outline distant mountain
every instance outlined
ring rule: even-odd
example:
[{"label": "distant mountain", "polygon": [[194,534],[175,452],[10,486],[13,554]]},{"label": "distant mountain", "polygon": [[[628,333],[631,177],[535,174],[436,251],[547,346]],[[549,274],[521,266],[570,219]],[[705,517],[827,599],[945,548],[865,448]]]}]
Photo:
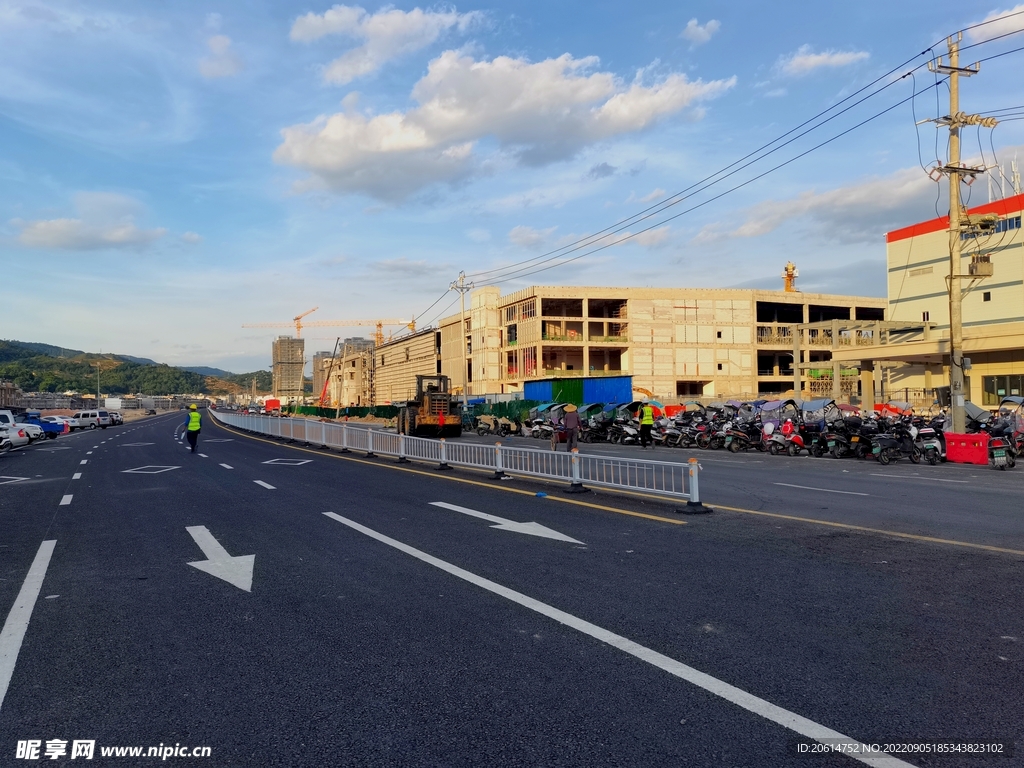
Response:
[{"label": "distant mountain", "polygon": [[184,370],[203,375],[224,379],[237,375],[236,374],[222,369],[204,366],[179,366]]},{"label": "distant mountain", "polygon": [[[32,342],[26,342],[15,340],[6,340],[8,344],[23,348],[39,354],[57,358],[72,358],[87,355],[94,357],[101,356],[91,353],[86,353],[80,350],[66,348],[44,343]],[[108,354],[101,357],[120,359],[142,365],[159,365],[155,360],[127,355]]]},{"label": "distant mountain", "polygon": [[[161,365],[158,363],[150,359],[125,355],[116,355],[116,357],[135,363],[142,365]],[[183,369],[187,371],[192,369]]]},{"label": "distant mountain", "polygon": [[72,357],[85,354],[83,351],[60,347],[43,343],[29,342],[25,342],[14,340],[5,340],[8,344],[27,349],[37,353],[53,357]]}]

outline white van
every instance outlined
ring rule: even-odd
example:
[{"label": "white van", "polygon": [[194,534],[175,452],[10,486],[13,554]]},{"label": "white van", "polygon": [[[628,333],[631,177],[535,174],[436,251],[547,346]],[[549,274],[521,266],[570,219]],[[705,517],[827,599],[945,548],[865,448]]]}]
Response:
[{"label": "white van", "polygon": [[89,429],[94,429],[98,427],[105,429],[110,425],[111,421],[108,413],[104,410],[93,410],[91,411],[82,411],[74,414],[74,418],[79,420],[83,427],[88,426]]}]

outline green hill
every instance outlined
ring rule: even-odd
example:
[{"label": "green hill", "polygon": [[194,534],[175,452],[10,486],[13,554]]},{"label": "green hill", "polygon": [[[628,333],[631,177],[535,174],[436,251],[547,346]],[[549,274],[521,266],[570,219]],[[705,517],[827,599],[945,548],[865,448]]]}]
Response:
[{"label": "green hill", "polygon": [[[24,391],[62,392],[67,391],[96,392],[98,366],[100,374],[100,389],[105,394],[119,394],[138,393],[149,395],[163,395],[179,393],[201,393],[206,391],[206,376],[165,365],[133,362],[117,355],[103,355],[84,353],[61,357],[38,352],[29,345],[0,340],[0,379],[9,380]],[[76,351],[64,350],[65,354]]]}]

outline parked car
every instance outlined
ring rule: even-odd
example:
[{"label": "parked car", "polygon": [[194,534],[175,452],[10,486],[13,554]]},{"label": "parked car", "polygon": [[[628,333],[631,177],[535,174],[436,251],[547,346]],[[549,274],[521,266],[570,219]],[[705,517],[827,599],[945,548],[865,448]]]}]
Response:
[{"label": "parked car", "polygon": [[65,424],[69,432],[71,432],[87,428],[87,426],[80,420],[72,416],[61,415],[59,416],[48,416],[42,417],[42,420],[57,423]]},{"label": "parked car", "polygon": [[[24,432],[29,442],[43,438],[43,431],[41,427],[31,424],[21,424],[10,410],[0,410],[0,424],[12,429],[19,428]],[[14,447],[18,447],[16,443]]]},{"label": "parked car", "polygon": [[29,444],[31,442],[25,430],[19,425],[6,425],[0,424],[0,431],[9,442],[12,448],[19,448]]},{"label": "parked car", "polygon": [[58,425],[64,432],[70,432],[77,428],[77,421],[68,416],[58,416],[45,416],[41,417],[41,421]]},{"label": "parked car", "polygon": [[0,428],[0,456],[4,455],[12,449],[12,443],[8,436],[8,432],[6,428]]},{"label": "parked car", "polygon": [[145,411],[145,415],[156,415],[157,411],[154,409],[148,409]]},{"label": "parked car", "polygon": [[94,429],[98,427],[105,429],[110,425],[110,419],[106,410],[91,410],[89,411],[82,411],[75,414],[75,418],[79,419],[84,425],[90,429]]},{"label": "parked car", "polygon": [[109,416],[111,420],[111,425],[120,425],[124,423],[123,416],[118,412],[114,411],[110,411]]},{"label": "parked car", "polygon": [[33,434],[36,427],[43,433],[39,436],[49,439],[54,439],[65,431],[63,424],[58,425],[52,422],[43,420],[38,410],[30,410],[21,415],[16,416],[16,422],[21,425],[32,427],[29,431],[30,436],[34,441],[38,437]]}]

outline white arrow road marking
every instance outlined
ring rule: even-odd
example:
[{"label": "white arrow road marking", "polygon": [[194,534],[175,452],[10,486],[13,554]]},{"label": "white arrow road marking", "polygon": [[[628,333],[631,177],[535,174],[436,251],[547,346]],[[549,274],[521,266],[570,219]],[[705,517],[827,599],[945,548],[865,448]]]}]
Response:
[{"label": "white arrow road marking", "polygon": [[490,527],[505,530],[578,544],[584,543],[560,533],[535,522],[521,523],[487,514],[479,511],[443,502],[430,502],[431,505],[444,508],[474,517],[498,524]]},{"label": "white arrow road marking", "polygon": [[331,512],[326,511],[325,515],[353,529],[447,573],[587,635],[725,700],[741,708],[803,736],[821,743],[850,745],[847,754],[856,761],[879,768],[914,768],[910,764],[884,753],[870,751],[867,746],[850,737],[786,709],[615,633],[521,593],[477,575]]},{"label": "white arrow road marking", "polygon": [[122,473],[155,474],[174,470],[180,468],[179,466],[149,465],[145,466],[122,471]]},{"label": "white arrow road marking", "polygon": [[208,560],[191,562],[187,564],[228,582],[244,591],[251,592],[254,561],[254,555],[232,557],[212,535],[205,526],[191,526],[186,529]]},{"label": "white arrow road marking", "polygon": [[0,632],[0,706],[1,708],[10,683],[16,662],[34,606],[39,594],[56,542],[55,540],[43,541],[34,559],[21,589]]},{"label": "white arrow road marking", "polygon": [[274,465],[299,466],[312,462],[312,460],[281,458],[277,458],[262,462],[263,464]]}]

